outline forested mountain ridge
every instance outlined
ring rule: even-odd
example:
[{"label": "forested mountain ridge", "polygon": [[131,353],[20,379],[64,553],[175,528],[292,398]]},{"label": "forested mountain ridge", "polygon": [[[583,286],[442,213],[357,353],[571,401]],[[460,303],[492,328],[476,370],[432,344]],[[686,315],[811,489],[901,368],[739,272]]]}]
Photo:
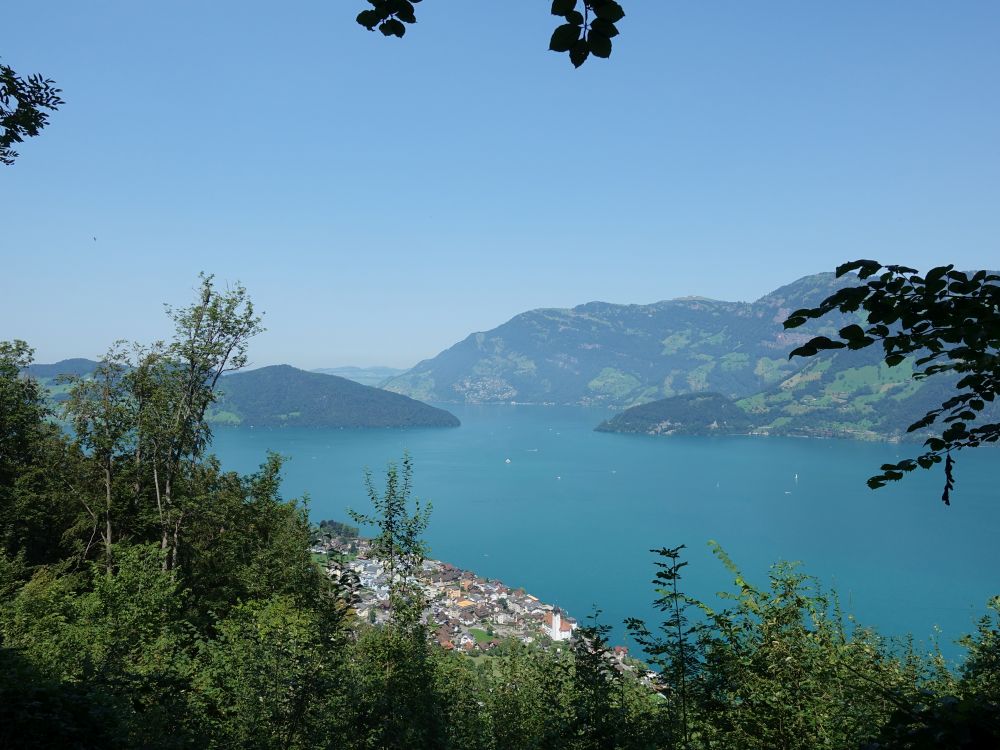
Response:
[{"label": "forested mountain ridge", "polygon": [[[206,416],[210,423],[235,425],[369,428],[386,427],[454,427],[460,424],[458,419],[448,412],[404,396],[375,388],[338,376],[304,371],[285,364],[227,375],[219,384],[219,397]],[[59,375],[85,377],[95,370],[99,363],[86,359],[70,359],[50,364],[31,364],[25,372],[39,380],[53,403],[61,402],[67,397],[68,385],[58,381]]]},{"label": "forested mountain ridge", "polygon": [[98,365],[97,361],[84,358],[72,358],[49,364],[30,364],[25,371],[42,382],[56,378],[61,375],[68,376],[82,376],[92,373]]},{"label": "forested mountain ridge", "polygon": [[448,412],[405,396],[371,387],[334,375],[307,372],[287,365],[276,365],[231,375],[223,379],[219,384],[220,397],[209,414],[210,421],[263,426],[375,427],[459,426],[459,420]]},{"label": "forested mountain ridge", "polygon": [[694,435],[717,435],[746,434],[752,430],[753,425],[746,412],[730,399],[718,393],[698,393],[671,397],[635,406],[603,422],[597,427],[597,431],[659,435],[681,434]]}]

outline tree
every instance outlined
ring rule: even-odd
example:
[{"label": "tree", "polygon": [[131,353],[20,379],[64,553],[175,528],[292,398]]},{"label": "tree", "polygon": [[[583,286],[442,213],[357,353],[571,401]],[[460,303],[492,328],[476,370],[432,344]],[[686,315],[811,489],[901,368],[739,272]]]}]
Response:
[{"label": "tree", "polygon": [[32,358],[32,349],[24,341],[0,342],[0,550],[12,556],[18,556],[27,568],[60,558],[60,551],[52,543],[62,533],[68,514],[68,505],[61,496],[65,489],[67,475],[71,474],[66,465],[70,459],[80,457],[68,449],[68,441],[59,429],[49,421],[50,411],[46,404],[43,390],[36,380],[22,375]]},{"label": "tree", "polygon": [[23,142],[24,138],[36,136],[48,123],[48,115],[44,110],[57,110],[64,102],[59,96],[61,90],[55,87],[53,81],[36,74],[23,78],[7,65],[0,64],[0,156],[0,164],[12,165],[19,154],[12,148],[15,144]]},{"label": "tree", "polygon": [[[614,0],[559,0],[552,0],[550,14],[560,17],[565,21],[554,30],[548,47],[552,51],[567,54],[574,67],[580,67],[591,55],[602,58],[610,57],[612,50],[612,38],[619,34],[615,24],[625,16],[622,6]],[[406,31],[406,24],[416,24],[414,4],[421,0],[367,0],[372,8],[359,12],[356,21],[370,31],[377,29],[385,36],[403,37]]]},{"label": "tree", "polygon": [[[928,695],[944,694],[954,682],[949,673],[936,673],[937,660],[929,660],[910,649],[903,650],[858,624],[847,625],[834,594],[824,591],[816,580],[799,572],[795,564],[780,563],[772,567],[767,587],[752,585],[717,543],[710,542],[714,553],[732,575],[735,590],[719,592],[724,610],[678,591],[679,548],[654,551],[664,559],[654,582],[658,596],[656,605],[667,617],[655,636],[639,620],[628,623],[654,664],[662,669],[659,680],[663,686],[661,710],[666,713],[676,748],[829,748],[866,747],[898,711],[912,717],[914,709]],[[700,610],[695,626],[685,629],[686,609],[690,605]]]},{"label": "tree", "polygon": [[[87,504],[85,508],[94,521],[94,534],[103,540],[109,567],[112,563],[110,550],[115,539],[114,520],[123,505],[131,509],[133,524],[140,524],[139,514],[148,518],[148,510],[139,511],[150,487],[155,501],[155,522],[159,527],[164,570],[177,566],[183,526],[192,510],[177,493],[177,486],[204,455],[212,435],[205,415],[216,398],[216,387],[223,374],[245,366],[248,340],[264,329],[243,287],[239,284],[224,292],[216,289],[211,275],[201,274],[197,302],[181,309],[166,308],[175,325],[175,337],[169,344],[157,343],[149,347],[135,345],[130,353],[121,341],[112,346],[92,376],[71,378],[70,397],[64,406],[81,447],[100,461],[103,512]],[[120,475],[130,478],[130,490],[124,488]],[[127,495],[127,502],[117,500],[118,494]],[[98,516],[104,524],[98,532]]]},{"label": "tree", "polygon": [[613,658],[607,637],[611,626],[599,623],[600,611],[594,611],[588,618],[589,623],[578,627],[571,645],[573,672],[573,683],[571,703],[573,716],[569,731],[573,739],[572,746],[581,750],[631,747],[634,740],[637,746],[645,746],[631,724],[625,697],[625,678]]},{"label": "tree", "polygon": [[324,724],[339,718],[323,714],[323,702],[337,686],[336,655],[331,648],[331,635],[322,619],[316,613],[297,606],[289,597],[276,596],[238,604],[228,618],[218,623],[219,636],[207,643],[199,654],[192,701],[211,723],[209,731],[217,746],[267,749],[317,747],[316,738]]},{"label": "tree", "polygon": [[104,545],[106,569],[110,572],[113,564],[113,548],[116,538],[115,529],[119,506],[117,499],[119,469],[130,449],[134,435],[132,428],[134,417],[131,400],[124,386],[124,379],[129,367],[120,342],[110,349],[91,376],[73,378],[69,396],[63,410],[69,418],[77,440],[82,449],[93,458],[92,465],[99,476],[100,498],[95,502],[84,493],[80,499],[93,522],[93,532],[82,556],[86,557],[93,540],[99,536]]},{"label": "tree", "polygon": [[390,615],[388,623],[363,630],[355,647],[352,682],[362,691],[356,700],[357,722],[369,737],[360,747],[443,747],[441,706],[434,688],[434,663],[426,627],[421,621],[427,598],[418,576],[428,548],[421,537],[428,525],[431,506],[414,499],[411,513],[412,463],[408,454],[404,454],[401,468],[391,461],[387,468],[385,491],[380,493],[375,487],[371,471],[365,472],[365,486],[374,511],[371,515],[349,510],[352,520],[359,525],[376,527],[379,532],[371,541],[371,556],[380,562],[388,579]]},{"label": "tree", "polygon": [[683,742],[684,747],[690,746],[691,739],[688,716],[688,684],[697,675],[700,665],[694,645],[689,642],[692,635],[686,612],[691,603],[679,588],[680,570],[688,564],[679,560],[684,544],[674,548],[663,548],[650,551],[666,561],[656,561],[654,565],[658,568],[653,583],[658,596],[653,605],[667,616],[660,626],[661,635],[654,634],[641,619],[627,618],[625,624],[630,634],[660,670],[660,679],[670,691],[669,704],[675,716],[671,717],[680,728],[674,732]]},{"label": "tree", "polygon": [[925,440],[926,451],[919,457],[881,466],[881,473],[868,479],[868,485],[875,490],[919,467],[927,469],[944,460],[946,477],[942,501],[948,506],[954,484],[952,452],[1000,440],[1000,422],[974,423],[987,412],[1000,390],[1000,276],[984,270],[970,274],[955,270],[953,265],[935,267],[922,276],[916,269],[898,265],[885,266],[874,260],[857,260],[837,267],[838,278],[856,271],[863,284],[841,289],[813,308],[794,311],[783,324],[789,330],[835,310],[849,312],[865,311],[865,325],[851,324],[841,329],[837,340],[819,335],[791,352],[790,356],[812,356],[823,350],[848,349],[857,350],[881,343],[886,365],[897,366],[909,356],[916,356],[914,378],[921,379],[937,374],[958,376],[956,394],[909,426],[908,433],[932,427],[940,420],[943,430]]},{"label": "tree", "polygon": [[223,373],[241,369],[247,362],[246,351],[249,339],[263,331],[260,316],[256,315],[244,287],[238,284],[223,293],[216,289],[211,275],[201,274],[197,301],[186,308],[166,310],[175,323],[175,338],[168,346],[159,344],[141,353],[128,379],[133,400],[138,405],[136,427],[138,436],[137,455],[145,456],[151,466],[158,518],[161,529],[161,547],[171,553],[163,562],[169,568],[176,564],[185,509],[178,504],[174,489],[185,462],[196,460],[203,455],[211,439],[211,431],[206,420],[206,412],[217,397],[216,387]]},{"label": "tree", "polygon": [[423,507],[418,499],[414,501],[414,511],[410,512],[409,507],[412,484],[412,462],[408,454],[403,455],[402,472],[394,462],[388,465],[384,494],[377,491],[370,471],[365,472],[365,487],[374,510],[372,515],[349,510],[350,517],[358,524],[378,527],[379,533],[371,542],[371,555],[382,563],[389,581],[391,609],[394,617],[399,624],[415,624],[419,619],[425,604],[423,590],[416,577],[427,554],[427,546],[420,537],[427,528],[432,507],[429,502]]}]

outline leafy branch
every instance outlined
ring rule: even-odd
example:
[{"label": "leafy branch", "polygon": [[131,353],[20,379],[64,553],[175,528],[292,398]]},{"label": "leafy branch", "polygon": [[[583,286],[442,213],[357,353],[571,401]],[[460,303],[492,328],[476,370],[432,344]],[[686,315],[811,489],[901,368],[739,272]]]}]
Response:
[{"label": "leafy branch", "polygon": [[856,272],[864,284],[839,290],[814,308],[794,311],[783,324],[787,330],[836,310],[849,313],[863,310],[867,317],[864,325],[853,324],[840,329],[837,340],[819,335],[791,352],[789,356],[813,356],[821,351],[843,349],[857,350],[881,343],[886,365],[895,366],[915,354],[914,379],[923,379],[936,374],[950,373],[960,376],[955,386],[957,393],[907,427],[909,433],[939,425],[940,431],[923,442],[927,450],[915,458],[881,465],[881,473],[869,478],[868,485],[875,490],[919,467],[925,470],[945,460],[946,481],[941,500],[948,506],[954,485],[952,452],[1000,440],[1000,422],[971,424],[988,412],[1000,389],[1000,275],[982,270],[971,274],[955,270],[953,265],[935,267],[922,276],[915,269],[898,265],[884,266],[875,260],[859,260],[838,266],[837,277]]},{"label": "leafy branch", "polygon": [[[557,27],[550,38],[549,49],[561,53],[568,53],[571,63],[578,68],[592,55],[607,59],[612,53],[612,39],[619,33],[615,24],[625,16],[622,6],[614,0],[579,0],[552,0],[551,14],[562,18],[565,22]],[[406,32],[406,24],[416,24],[414,4],[421,0],[366,0],[373,7],[359,12],[356,22],[370,31],[377,29],[384,35],[402,38]]]},{"label": "leafy branch", "polygon": [[625,14],[621,5],[613,0],[583,0],[583,13],[578,10],[579,0],[553,0],[551,14],[563,17],[566,22],[555,29],[550,40],[549,50],[560,52],[568,52],[571,63],[578,69],[592,53],[595,57],[606,58],[610,57],[612,50],[612,38],[619,34],[615,24],[623,18]]},{"label": "leafy branch", "polygon": [[407,30],[404,24],[412,24],[416,23],[414,3],[420,2],[420,0],[380,0],[367,0],[373,7],[358,14],[356,19],[359,24],[372,31],[377,27],[384,36],[394,36],[402,38]]},{"label": "leafy branch", "polygon": [[56,110],[65,102],[58,96],[62,91],[54,86],[54,82],[37,74],[22,78],[9,66],[0,65],[0,147],[0,164],[12,165],[19,154],[12,148],[15,144],[23,142],[24,138],[37,136],[48,123],[48,114],[42,110]]}]

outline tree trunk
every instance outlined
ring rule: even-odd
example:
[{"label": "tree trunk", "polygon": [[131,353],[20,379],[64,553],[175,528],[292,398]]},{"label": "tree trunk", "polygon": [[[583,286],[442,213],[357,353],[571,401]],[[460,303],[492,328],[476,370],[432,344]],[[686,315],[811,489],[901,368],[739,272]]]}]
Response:
[{"label": "tree trunk", "polygon": [[112,569],[112,524],[111,516],[112,502],[112,469],[111,460],[110,456],[107,460],[105,468],[105,488],[106,492],[105,501],[105,531],[104,536],[106,556],[106,563],[107,571],[110,573]]},{"label": "tree trunk", "polygon": [[183,512],[182,512],[175,523],[173,531],[173,543],[171,555],[171,569],[176,569],[178,560],[179,548],[179,533],[183,518]]}]

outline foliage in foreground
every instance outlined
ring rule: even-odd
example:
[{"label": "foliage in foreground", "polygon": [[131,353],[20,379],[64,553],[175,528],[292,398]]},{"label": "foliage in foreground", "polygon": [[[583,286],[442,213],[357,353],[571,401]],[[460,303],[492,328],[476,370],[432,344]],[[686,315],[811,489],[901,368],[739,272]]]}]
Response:
[{"label": "foliage in foreground", "polygon": [[11,166],[19,154],[13,149],[16,144],[23,142],[25,138],[37,136],[48,123],[48,113],[42,110],[56,110],[64,103],[60,97],[61,90],[55,87],[54,81],[37,74],[23,77],[7,65],[0,64],[0,164]]},{"label": "foliage in foreground", "polygon": [[857,350],[881,344],[885,364],[893,368],[915,354],[913,378],[919,380],[940,373],[958,376],[953,395],[909,426],[908,433],[933,427],[941,432],[925,440],[926,451],[918,457],[881,466],[882,472],[867,481],[874,490],[903,477],[904,473],[945,462],[946,479],[942,500],[947,506],[954,483],[952,451],[1000,441],[1000,423],[976,421],[988,413],[1000,390],[1000,275],[983,270],[970,274],[955,270],[953,265],[937,267],[922,275],[914,268],[860,259],[837,267],[837,277],[856,272],[864,284],[840,289],[813,308],[797,310],[784,322],[785,328],[795,328],[836,311],[853,313],[862,309],[866,317],[864,325],[852,324],[840,329],[838,339],[818,335],[791,352],[790,356],[813,356],[824,350],[846,349]]},{"label": "foliage in foreground", "polygon": [[[562,22],[554,31],[550,39],[549,50],[567,54],[571,63],[578,69],[592,55],[601,58],[610,58],[613,44],[611,40],[619,34],[616,24],[625,17],[624,8],[615,0],[554,0],[551,4],[551,14],[561,18]],[[356,17],[357,23],[370,31],[377,29],[386,37],[392,36],[401,38],[406,34],[407,25],[417,23],[415,4],[421,0],[367,0],[371,8],[363,10]]]}]

